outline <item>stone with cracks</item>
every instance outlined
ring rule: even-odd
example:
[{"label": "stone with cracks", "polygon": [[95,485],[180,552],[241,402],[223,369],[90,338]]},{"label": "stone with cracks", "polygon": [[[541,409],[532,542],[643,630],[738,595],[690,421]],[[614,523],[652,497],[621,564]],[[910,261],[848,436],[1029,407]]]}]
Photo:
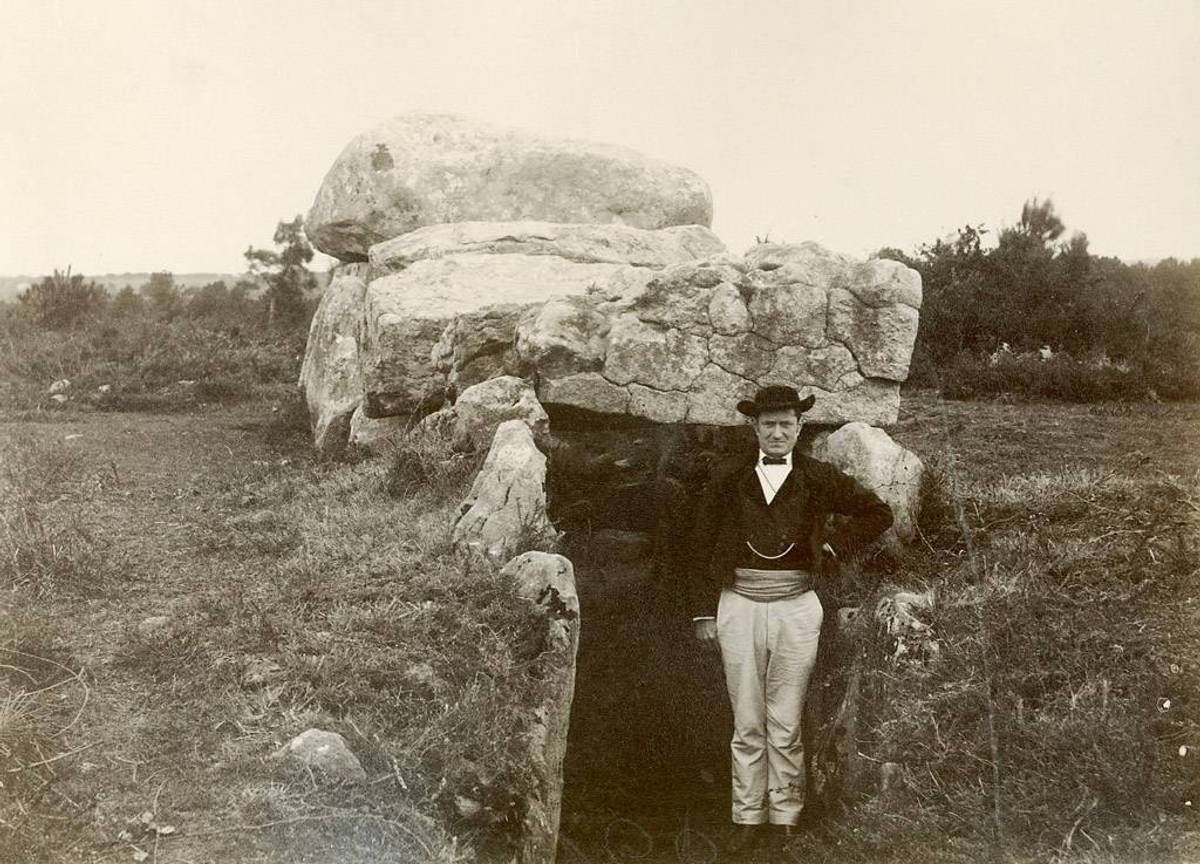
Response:
[{"label": "stone with cracks", "polygon": [[452,537],[455,548],[475,550],[495,562],[505,561],[512,550],[523,543],[534,544],[553,538],[556,534],[546,515],[546,458],[536,447],[530,427],[523,420],[513,419],[499,425],[484,463],[459,511]]},{"label": "stone with cracks", "polygon": [[[583,297],[600,286],[615,286],[634,294],[663,266],[721,252],[722,244],[706,229],[696,226],[650,231],[611,225],[548,225],[544,223],[476,223],[426,229],[373,250],[373,269],[383,273],[368,284],[363,303],[363,345],[359,360],[369,417],[434,411],[458,390],[500,375],[523,374],[545,362],[553,370],[559,357],[565,363],[560,372],[599,368],[608,330],[604,313],[581,304]],[[541,320],[524,328],[522,339],[517,324],[530,313]]]},{"label": "stone with cracks", "polygon": [[[542,404],[641,417],[652,422],[741,425],[734,403],[767,383],[787,383],[818,397],[809,422],[832,426],[856,419],[879,426],[894,423],[915,335],[920,295],[919,276],[896,262],[858,262],[812,245],[759,244],[742,259],[723,253],[658,269],[618,263],[574,260],[522,245],[542,229],[507,226],[471,226],[469,238],[513,236],[505,251],[447,254],[410,257],[403,268],[371,281],[363,294],[362,334],[358,355],[365,418],[422,415],[435,410],[475,383],[514,374],[531,379]],[[589,226],[602,233],[572,232],[546,232],[543,244],[568,237],[577,256],[581,235],[598,243],[613,226]],[[650,248],[665,232],[620,231],[638,236],[637,249]],[[345,404],[314,408],[344,416]],[[675,241],[663,242],[659,250],[680,248]],[[319,355],[305,367],[323,368]]]},{"label": "stone with cracks", "polygon": [[306,234],[315,247],[344,261],[365,260],[372,246],[432,224],[478,221],[542,220],[548,222],[614,224],[654,230],[677,225],[711,225],[712,203],[708,185],[694,172],[622,148],[590,142],[545,137],[450,115],[413,113],[394,118],[357,136],[346,146],[327,173],[305,221]]},{"label": "stone with cracks", "polygon": [[545,644],[548,649],[546,677],[550,684],[545,701],[534,710],[527,742],[529,762],[538,782],[525,802],[523,832],[518,860],[525,862],[548,862],[554,860],[560,820],[563,779],[562,769],[567,745],[569,721],[574,691],[579,634],[580,610],[572,563],[563,556],[531,550],[510,560],[500,572],[513,580],[519,596],[536,605],[543,614],[546,628]]},{"label": "stone with cracks", "polygon": [[[745,422],[733,404],[765,384],[785,383],[818,398],[807,421],[833,427],[856,419],[878,427],[894,423],[917,329],[920,276],[895,261],[857,261],[813,245],[758,244],[741,258],[723,252],[658,268],[611,260],[663,261],[709,248],[714,238],[702,228],[649,231],[610,226],[504,225],[438,226],[419,242],[399,241],[371,269],[393,270],[370,281],[362,293],[360,321],[347,313],[341,330],[316,323],[305,371],[333,368],[322,345],[351,344],[343,334],[358,324],[357,361],[362,397],[361,420],[396,416],[414,420],[454,401],[455,395],[484,380],[515,375],[532,381],[541,404],[638,417],[654,422],[735,426]],[[312,399],[313,417],[345,417],[352,394],[343,401]],[[328,387],[328,393],[352,393],[352,388]]]},{"label": "stone with cracks", "polygon": [[536,372],[538,395],[543,403],[634,415],[654,421],[739,426],[744,420],[733,405],[765,384],[785,383],[818,397],[809,422],[834,425],[857,419],[884,426],[895,421],[899,404],[899,382],[905,378],[915,336],[920,290],[919,275],[895,262],[859,262],[809,243],[797,245],[759,244],[741,260],[725,255],[665,268],[638,285],[626,279],[599,283],[582,297],[553,301],[521,317],[516,328],[516,360],[526,375]]},{"label": "stone with cracks", "polygon": [[584,296],[566,296],[551,299],[525,313],[515,330],[516,352],[528,367],[557,378],[574,373],[598,370],[603,364],[610,327],[607,318]]},{"label": "stone with cracks", "polygon": [[450,417],[446,419],[450,430],[452,448],[459,450],[474,450],[488,446],[501,422],[514,419],[524,422],[536,436],[548,432],[548,416],[537,398],[531,385],[523,379],[512,376],[502,376],[479,383],[464,390],[448,411]]},{"label": "stone with cracks", "polygon": [[359,363],[362,313],[369,268],[361,263],[335,266],[329,284],[312,319],[299,384],[305,393],[315,448],[323,454],[333,455],[347,440],[351,418],[362,399],[362,382]]},{"label": "stone with cracks", "polygon": [[891,507],[895,521],[882,538],[884,543],[894,548],[912,539],[915,533],[919,502],[919,492],[923,465],[918,457],[892,440],[885,431],[860,422],[853,422],[845,425],[815,443],[812,452],[813,457],[832,464],[873,491]]}]

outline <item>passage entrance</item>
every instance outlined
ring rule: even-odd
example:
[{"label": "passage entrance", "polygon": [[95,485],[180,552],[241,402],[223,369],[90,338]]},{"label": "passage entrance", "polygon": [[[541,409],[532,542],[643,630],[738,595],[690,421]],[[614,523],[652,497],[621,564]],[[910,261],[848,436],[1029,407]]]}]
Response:
[{"label": "passage entrance", "polygon": [[655,578],[650,561],[620,564],[580,560],[575,562],[582,622],[575,694],[564,773],[565,784],[558,857],[559,864],[622,862],[701,864],[714,861],[727,835],[729,820],[729,738],[732,722],[718,655],[699,648],[673,585]]}]

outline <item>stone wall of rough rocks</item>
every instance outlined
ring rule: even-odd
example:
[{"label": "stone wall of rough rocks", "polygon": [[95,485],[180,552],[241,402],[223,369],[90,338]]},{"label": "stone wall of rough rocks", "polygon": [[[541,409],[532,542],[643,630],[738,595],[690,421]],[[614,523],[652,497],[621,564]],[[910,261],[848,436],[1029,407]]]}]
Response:
[{"label": "stone wall of rough rocks", "polygon": [[731,406],[763,383],[786,383],[819,397],[810,421],[832,425],[857,420],[880,426],[894,422],[917,328],[922,289],[917,273],[894,261],[849,259],[812,244],[759,244],[741,256],[730,254],[710,229],[711,197],[702,179],[681,168],[603,145],[548,139],[443,115],[405,115],[356,137],[338,158],[319,191],[305,227],[316,246],[342,259],[314,319],[302,375],[318,449],[329,452],[345,445],[352,427],[389,417],[399,426],[440,408],[472,384],[506,374],[534,381],[541,403],[667,423],[731,425],[743,422]]}]

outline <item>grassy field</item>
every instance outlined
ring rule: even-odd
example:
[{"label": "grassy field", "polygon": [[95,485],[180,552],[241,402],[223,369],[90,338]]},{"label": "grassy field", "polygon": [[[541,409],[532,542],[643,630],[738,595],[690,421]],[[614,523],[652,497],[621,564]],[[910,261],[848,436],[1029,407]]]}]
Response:
[{"label": "grassy field", "polygon": [[[386,463],[316,465],[292,405],[281,401],[153,415],[31,409],[0,427],[6,501],[0,567],[0,861],[312,862],[423,861],[503,860],[514,821],[513,794],[533,782],[518,757],[523,712],[537,695],[538,657],[509,586],[451,555],[447,528],[474,464],[445,456],[422,484],[390,483]],[[993,851],[997,797],[1003,857],[1013,861],[1184,861],[1197,859],[1195,803],[1200,805],[1200,679],[1196,565],[1200,406],[954,403],[919,394],[906,400],[894,437],[934,463],[960,503],[973,540],[970,556],[951,509],[932,515],[908,559],[881,563],[845,589],[846,602],[867,599],[876,580],[937,589],[930,620],[942,660],[929,668],[896,663],[884,643],[869,665],[863,755],[902,765],[902,791],[884,806],[874,797],[764,860],[977,861]],[[618,567],[575,550],[583,624],[563,815],[562,861],[707,862],[725,835],[728,710],[715,660],[692,649],[674,586],[647,568]],[[368,772],[364,786],[333,786],[272,754],[310,725],[342,732]],[[1001,758],[997,796],[986,724],[990,714]]]},{"label": "grassy field", "polygon": [[[4,769],[0,803],[0,861],[461,861],[485,847],[501,859],[515,828],[514,799],[534,781],[520,738],[542,686],[539,646],[528,644],[531,620],[507,581],[452,554],[448,528],[476,463],[445,453],[418,487],[391,475],[385,461],[322,467],[310,459],[305,430],[288,421],[287,406],[259,406],[166,415],[64,413],[0,425],[7,510],[1,527],[0,746]],[[275,754],[291,737],[311,726],[341,732],[369,774],[366,785],[335,785]]]}]

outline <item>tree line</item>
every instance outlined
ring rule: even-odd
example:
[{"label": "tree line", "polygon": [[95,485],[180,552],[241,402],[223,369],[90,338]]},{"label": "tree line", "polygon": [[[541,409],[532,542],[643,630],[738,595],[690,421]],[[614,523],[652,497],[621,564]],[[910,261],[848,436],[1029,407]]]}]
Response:
[{"label": "tree line", "polygon": [[[877,254],[912,266],[922,276],[924,296],[909,383],[940,388],[945,396],[960,398],[1009,393],[1084,401],[1107,399],[1200,399],[1200,259],[1128,264],[1117,258],[1092,255],[1084,232],[1069,234],[1050,200],[1025,202],[1018,222],[994,235],[982,224],[964,224],[953,236],[922,244],[910,253],[888,246]],[[302,216],[277,223],[273,249],[246,248],[248,277],[229,285],[220,281],[184,292],[167,272],[159,272],[137,290],[127,285],[114,295],[80,275],[55,271],[19,296],[18,310],[40,328],[55,330],[79,327],[92,320],[128,318],[165,322],[186,319],[231,329],[302,330],[315,309],[317,278],[308,268],[314,253],[303,233]]]},{"label": "tree line", "polygon": [[319,282],[307,266],[315,255],[304,234],[301,215],[292,220],[278,222],[273,238],[274,249],[248,247],[244,254],[248,275],[229,286],[223,279],[195,289],[180,289],[171,272],[153,272],[148,282],[136,288],[128,284],[114,294],[80,274],[56,271],[18,295],[18,308],[40,326],[54,331],[77,327],[107,315],[113,317],[146,316],[165,323],[181,318],[201,319],[235,328],[256,324],[272,328],[292,329],[306,326],[314,305],[313,294]]},{"label": "tree line", "polygon": [[[1051,200],[1025,202],[1016,225],[999,230],[994,246],[985,243],[989,230],[981,224],[962,226],[953,237],[923,244],[911,253],[886,247],[877,254],[905,263],[922,274],[924,296],[911,377],[918,383],[937,383],[954,395],[981,395],[992,392],[1046,390],[1043,395],[1083,399],[1112,397],[1179,399],[1200,397],[1200,259],[1128,264],[1117,258],[1091,255],[1084,232],[1069,235]],[[1109,382],[1102,387],[1091,386],[1101,379]]]}]

